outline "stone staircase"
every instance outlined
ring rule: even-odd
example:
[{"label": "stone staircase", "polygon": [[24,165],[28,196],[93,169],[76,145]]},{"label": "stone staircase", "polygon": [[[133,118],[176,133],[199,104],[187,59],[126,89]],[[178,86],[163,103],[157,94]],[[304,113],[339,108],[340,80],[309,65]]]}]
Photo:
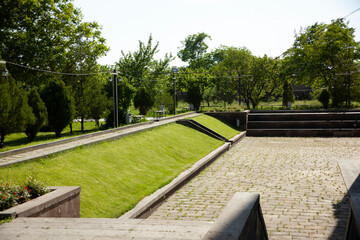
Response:
[{"label": "stone staircase", "polygon": [[247,136],[266,136],[273,137],[271,136],[284,137],[360,137],[360,111],[326,111],[281,111],[273,112],[269,111],[263,112],[250,112],[248,116]]}]

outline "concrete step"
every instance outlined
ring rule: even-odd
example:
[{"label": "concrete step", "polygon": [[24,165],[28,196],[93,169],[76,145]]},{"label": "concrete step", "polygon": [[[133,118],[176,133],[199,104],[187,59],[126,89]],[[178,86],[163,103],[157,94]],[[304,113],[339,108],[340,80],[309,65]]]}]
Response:
[{"label": "concrete step", "polygon": [[201,239],[213,224],[212,222],[190,221],[168,221],[140,219],[128,219],[124,220],[114,219],[104,219],[60,218],[17,218],[11,222],[0,225],[0,239],[4,240],[11,239],[74,239]]},{"label": "concrete step", "polygon": [[313,128],[356,128],[360,129],[360,120],[321,120],[323,121],[317,120],[313,120],[309,121],[249,121],[248,125],[248,129],[275,129],[288,128],[286,129],[292,128],[296,129],[300,128],[304,129],[308,128],[312,129]]},{"label": "concrete step", "polygon": [[247,129],[247,136],[260,137],[360,137],[360,129],[358,128],[314,128],[310,129],[309,128],[305,129]]},{"label": "concrete step", "polygon": [[320,120],[360,120],[360,112],[316,112],[302,113],[286,112],[284,113],[250,113],[248,117],[248,122],[255,121],[299,121]]}]

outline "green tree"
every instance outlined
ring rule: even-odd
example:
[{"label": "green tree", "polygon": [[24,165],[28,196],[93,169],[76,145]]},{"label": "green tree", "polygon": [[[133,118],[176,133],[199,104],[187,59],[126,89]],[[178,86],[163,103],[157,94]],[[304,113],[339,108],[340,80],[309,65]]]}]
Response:
[{"label": "green tree", "polygon": [[[105,45],[105,39],[101,37],[101,27],[95,22],[83,22],[81,11],[74,7],[73,0],[3,0],[0,4],[0,37],[1,41],[0,48],[3,58],[10,62],[14,62],[22,65],[55,71],[71,72],[67,68],[74,68],[79,66],[73,63],[73,55],[77,55],[80,51],[74,51],[79,48],[79,36],[87,36],[92,35],[85,44],[81,44],[81,51],[85,52],[88,58],[95,58],[103,53],[108,49]],[[17,80],[30,85],[30,86],[39,85],[51,79],[51,75],[37,71],[33,71],[28,69],[10,65],[9,70]],[[92,54],[87,53],[89,47]],[[84,43],[83,38],[80,42]]]},{"label": "green tree", "polygon": [[330,95],[327,89],[325,88],[326,89],[322,89],[322,90],[318,98],[318,99],[321,103],[324,108],[327,109],[329,105]]},{"label": "green tree", "polygon": [[337,76],[337,74],[346,72],[356,70],[356,64],[360,58],[360,43],[356,41],[354,35],[355,29],[349,27],[344,21],[344,19],[337,19],[328,24],[318,24],[318,23],[301,30],[300,33],[296,34],[294,44],[285,54],[288,60],[288,66],[292,72],[296,74],[298,83],[317,87],[326,86],[329,88],[332,101],[335,107],[340,106],[345,100],[347,95],[345,89],[346,81],[346,77]]},{"label": "green tree", "polygon": [[60,137],[62,131],[66,126],[68,124],[73,120],[74,112],[74,104],[69,89],[65,85],[63,81],[59,80],[53,80],[48,83],[41,93],[41,97],[45,103],[48,113],[48,123],[50,127],[55,131],[56,137]]},{"label": "green tree", "polygon": [[32,108],[32,112],[34,115],[36,120],[32,123],[27,124],[25,132],[29,140],[29,141],[33,141],[41,127],[44,125],[47,119],[47,110],[45,104],[42,100],[37,90],[34,88],[29,92],[28,97],[28,105]]},{"label": "green tree", "polygon": [[152,95],[144,88],[141,88],[137,90],[137,91],[134,98],[134,106],[139,109],[141,115],[146,115],[147,113],[151,108],[154,104],[154,99]]},{"label": "green tree", "polygon": [[[206,60],[204,57],[206,52],[208,48],[208,45],[204,42],[208,39],[211,40],[211,37],[207,34],[203,32],[199,33],[187,36],[184,41],[181,41],[182,45],[179,52],[177,54],[180,59],[185,62],[188,62],[191,68],[195,68],[204,67],[204,65],[208,65],[206,64]],[[210,56],[207,56],[208,60]]]},{"label": "green tree", "polygon": [[169,70],[169,63],[174,59],[171,54],[165,54],[164,59],[156,60],[154,57],[158,51],[159,41],[154,46],[152,35],[150,35],[147,44],[142,43],[144,42],[139,41],[139,50],[125,54],[122,50],[122,56],[119,61],[116,65],[119,72],[121,78],[126,78],[128,83],[132,85],[136,89],[145,88],[149,91],[154,95],[156,94],[156,87],[160,79],[164,77],[164,73]]},{"label": "green tree", "polygon": [[282,101],[282,105],[286,107],[288,107],[288,103],[290,102],[293,103],[294,101],[293,87],[292,86],[286,79],[283,84],[283,88]]},{"label": "green tree", "polygon": [[[27,102],[27,97],[25,91],[19,88],[12,76],[6,78],[2,76],[0,78],[0,148],[4,148],[4,141],[6,135],[11,133],[24,131],[26,126],[28,123],[33,124],[35,120],[35,118]],[[0,68],[1,72],[3,71],[3,68]]]}]

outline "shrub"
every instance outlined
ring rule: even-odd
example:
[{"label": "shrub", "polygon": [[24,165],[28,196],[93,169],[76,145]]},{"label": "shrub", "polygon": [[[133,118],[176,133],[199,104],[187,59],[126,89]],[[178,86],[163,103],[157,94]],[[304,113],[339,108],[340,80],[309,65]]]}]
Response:
[{"label": "shrub", "polygon": [[283,94],[282,105],[286,107],[287,107],[288,102],[294,102],[294,97],[292,85],[286,80],[285,81],[283,85]]},{"label": "shrub", "polygon": [[324,108],[327,109],[329,105],[330,95],[329,91],[327,89],[323,89],[320,94],[318,98],[318,99],[321,103]]},{"label": "shrub", "polygon": [[0,182],[0,211],[2,211],[22,203],[45,194],[49,192],[48,188],[44,186],[44,184],[39,182],[32,177],[30,177],[24,186],[15,185],[11,185],[7,183]]},{"label": "shrub", "polygon": [[33,141],[35,138],[38,132],[45,122],[47,118],[47,110],[45,106],[45,104],[40,97],[36,89],[32,89],[29,94],[28,97],[28,103],[31,108],[36,120],[35,121],[34,123],[29,123],[27,124],[25,132],[29,140],[29,141]]},{"label": "shrub", "polygon": [[140,115],[146,115],[147,113],[155,103],[153,96],[144,88],[140,88],[136,93],[134,99],[134,106],[139,109]]}]

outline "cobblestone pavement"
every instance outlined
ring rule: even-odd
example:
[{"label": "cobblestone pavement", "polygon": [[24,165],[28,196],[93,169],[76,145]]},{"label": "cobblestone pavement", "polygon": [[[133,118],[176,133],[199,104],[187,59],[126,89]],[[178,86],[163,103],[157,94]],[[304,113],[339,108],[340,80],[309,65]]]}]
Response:
[{"label": "cobblestone pavement", "polygon": [[150,216],[150,219],[183,220],[201,220],[214,221],[235,192],[249,192],[260,193],[260,202],[270,239],[344,239],[349,210],[349,205],[346,187],[337,162],[344,160],[360,160],[360,138],[255,138],[247,137],[211,165],[204,171],[172,196]]}]

